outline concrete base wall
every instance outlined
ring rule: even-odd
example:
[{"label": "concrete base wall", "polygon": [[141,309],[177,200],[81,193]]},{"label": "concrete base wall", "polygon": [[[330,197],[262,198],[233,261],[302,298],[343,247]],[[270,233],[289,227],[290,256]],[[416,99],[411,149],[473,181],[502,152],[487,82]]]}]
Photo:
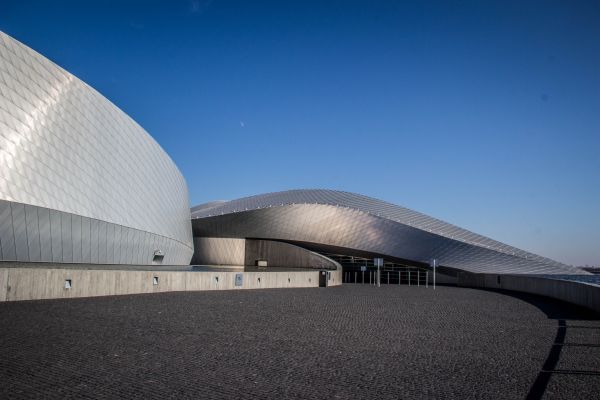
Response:
[{"label": "concrete base wall", "polygon": [[[458,278],[456,277],[436,272],[436,284],[449,285],[457,285],[458,283]],[[428,280],[431,285],[433,281],[433,275],[432,271],[428,271]]]},{"label": "concrete base wall", "polygon": [[458,276],[458,285],[465,287],[477,287],[509,290],[540,295],[560,300],[584,307],[600,313],[600,286],[597,286],[579,282],[559,280],[530,276],[487,274],[480,274],[460,273]]},{"label": "concrete base wall", "polygon": [[[0,268],[0,301],[10,301],[44,299],[85,297],[178,291],[219,290],[248,289],[283,288],[319,287],[319,271],[261,272],[209,272],[163,271],[99,270],[19,268]],[[331,278],[327,285],[334,286],[342,284],[341,271],[331,271]],[[235,286],[236,274],[243,274],[242,286]],[[65,280],[71,280],[71,289],[65,289]],[[158,284],[154,285],[154,277],[158,278]]]}]

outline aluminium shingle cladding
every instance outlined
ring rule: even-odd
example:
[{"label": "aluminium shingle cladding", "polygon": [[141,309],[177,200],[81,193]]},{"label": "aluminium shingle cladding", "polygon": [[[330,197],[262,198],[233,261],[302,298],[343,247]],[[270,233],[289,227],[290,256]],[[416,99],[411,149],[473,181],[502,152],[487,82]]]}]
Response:
[{"label": "aluminium shingle cladding", "polygon": [[[446,266],[477,272],[534,273],[583,273],[581,271],[552,260],[502,243],[407,208],[362,195],[341,191],[316,189],[312,190],[294,190],[257,195],[226,202],[212,202],[192,208],[193,227],[206,225],[211,219],[213,232],[227,234],[228,227],[237,234],[244,234],[248,237],[266,237],[285,240],[314,242],[326,241],[328,245],[344,247],[359,246],[361,250],[371,251],[421,262],[427,262],[429,258],[436,257]],[[247,229],[241,229],[235,224],[246,225]],[[243,218],[232,216],[249,214]],[[302,213],[311,217],[301,218]],[[299,205],[305,205],[296,213]],[[219,229],[219,220],[224,227]],[[331,207],[339,211],[327,209]]]},{"label": "aluminium shingle cladding", "polygon": [[176,241],[190,251],[193,247],[187,186],[184,178],[174,163],[153,138],[131,118],[90,86],[33,50],[0,31],[0,199],[16,204],[25,204],[62,212],[133,229],[141,235],[146,232]]}]

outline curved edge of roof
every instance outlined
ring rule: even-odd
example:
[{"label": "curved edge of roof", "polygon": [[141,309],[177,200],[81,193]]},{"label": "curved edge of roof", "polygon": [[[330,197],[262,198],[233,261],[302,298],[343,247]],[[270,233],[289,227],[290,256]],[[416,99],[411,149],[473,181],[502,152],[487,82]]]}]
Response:
[{"label": "curved edge of roof", "polygon": [[345,191],[322,189],[295,189],[255,195],[228,201],[217,201],[206,203],[191,208],[192,219],[214,217],[222,215],[274,207],[304,204],[308,205],[312,204],[342,207],[352,209],[409,226],[413,228],[471,245],[485,248],[518,257],[547,264],[564,267],[573,268],[557,261],[532,253],[517,248],[427,215],[392,203],[363,195]]},{"label": "curved edge of roof", "polygon": [[191,207],[190,211],[192,212],[190,213],[208,212],[207,211],[215,208],[228,202],[227,200],[215,200],[217,201],[206,202],[208,203],[203,203],[199,205]]},{"label": "curved edge of roof", "polygon": [[146,129],[130,115],[118,106],[110,99],[85,81],[61,66],[48,57],[42,54],[23,42],[8,34],[2,30],[0,30],[0,40],[3,35],[9,38],[36,56],[49,62],[53,66],[68,77],[71,77],[81,83],[92,92],[105,100],[108,104],[119,112],[122,116],[148,136],[151,141],[160,149],[176,169],[183,179],[184,178],[182,173],[173,159],[170,155]]}]

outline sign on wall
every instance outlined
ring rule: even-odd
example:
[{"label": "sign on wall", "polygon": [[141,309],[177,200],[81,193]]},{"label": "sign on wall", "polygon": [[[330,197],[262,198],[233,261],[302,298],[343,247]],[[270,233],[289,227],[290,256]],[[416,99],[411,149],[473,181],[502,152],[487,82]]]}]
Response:
[{"label": "sign on wall", "polygon": [[237,273],[235,276],[235,286],[242,286],[243,284],[243,273]]}]

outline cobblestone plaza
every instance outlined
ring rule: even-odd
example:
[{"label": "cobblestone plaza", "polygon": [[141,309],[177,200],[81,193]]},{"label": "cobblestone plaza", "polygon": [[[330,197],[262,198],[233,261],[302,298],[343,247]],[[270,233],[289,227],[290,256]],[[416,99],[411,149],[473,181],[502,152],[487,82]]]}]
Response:
[{"label": "cobblestone plaza", "polygon": [[600,392],[600,318],[549,299],[529,295],[450,287],[429,287],[349,285],[325,289],[289,289],[172,293],[94,298],[0,303],[0,320],[11,320],[0,331],[0,398],[278,398],[456,398],[504,398],[591,399]]}]

